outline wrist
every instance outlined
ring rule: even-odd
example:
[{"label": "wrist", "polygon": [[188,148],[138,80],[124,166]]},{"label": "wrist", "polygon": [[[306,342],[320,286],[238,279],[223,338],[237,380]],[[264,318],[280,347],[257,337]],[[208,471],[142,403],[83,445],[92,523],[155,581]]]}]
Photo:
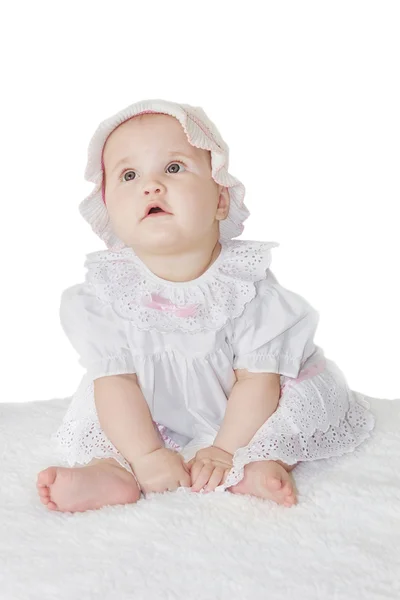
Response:
[{"label": "wrist", "polygon": [[222,443],[222,444],[216,441],[213,443],[212,447],[227,453],[228,454],[232,456],[234,455],[235,450],[230,449],[228,445]]},{"label": "wrist", "polygon": [[152,454],[162,449],[164,449],[164,447],[161,443],[157,443],[151,446],[150,446],[136,455],[130,458],[130,465],[133,470],[135,470],[140,463],[147,458]]}]

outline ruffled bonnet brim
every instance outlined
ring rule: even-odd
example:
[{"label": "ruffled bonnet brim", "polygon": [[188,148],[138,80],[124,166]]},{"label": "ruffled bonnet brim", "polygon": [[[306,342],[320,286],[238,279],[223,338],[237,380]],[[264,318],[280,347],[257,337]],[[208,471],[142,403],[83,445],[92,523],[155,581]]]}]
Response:
[{"label": "ruffled bonnet brim", "polygon": [[230,210],[227,218],[220,222],[220,238],[227,241],[238,236],[242,233],[244,228],[243,224],[250,214],[243,201],[245,193],[245,186],[228,172],[229,160],[229,149],[216,127],[207,116],[202,108],[163,100],[146,100],[130,105],[109,118],[101,122],[90,141],[88,149],[88,158],[84,176],[86,180],[95,183],[93,191],[83,200],[79,206],[80,213],[91,226],[93,231],[104,241],[108,249],[119,251],[127,246],[114,234],[104,200],[104,174],[103,151],[107,139],[114,129],[129,119],[140,114],[151,113],[157,113],[170,115],[178,119],[182,126],[191,145],[203,149],[209,150],[211,154],[212,177],[217,183],[228,188],[230,199]]}]

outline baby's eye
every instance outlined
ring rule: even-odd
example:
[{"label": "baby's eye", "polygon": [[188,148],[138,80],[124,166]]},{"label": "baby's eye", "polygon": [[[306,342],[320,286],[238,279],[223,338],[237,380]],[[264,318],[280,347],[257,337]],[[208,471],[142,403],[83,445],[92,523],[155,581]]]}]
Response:
[{"label": "baby's eye", "polygon": [[175,163],[171,163],[167,168],[167,172],[170,173],[176,173],[181,172],[176,168],[179,167],[183,167],[184,169],[184,165],[182,163],[178,162],[173,162]]},{"label": "baby's eye", "polygon": [[[123,175],[123,180],[125,181],[129,181],[133,180],[136,176],[136,175],[135,171],[131,170],[127,170]],[[133,177],[129,177],[128,179],[125,179],[125,175],[130,174],[130,173],[133,174]]]}]

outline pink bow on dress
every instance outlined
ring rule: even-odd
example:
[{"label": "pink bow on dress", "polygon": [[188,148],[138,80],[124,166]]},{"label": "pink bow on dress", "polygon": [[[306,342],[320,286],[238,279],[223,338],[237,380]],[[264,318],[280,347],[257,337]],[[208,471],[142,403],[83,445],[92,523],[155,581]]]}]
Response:
[{"label": "pink bow on dress", "polygon": [[174,304],[169,300],[157,294],[151,294],[151,300],[145,298],[142,303],[147,307],[162,311],[174,313],[180,317],[185,317],[192,316],[196,313],[198,305],[178,306]]},{"label": "pink bow on dress", "polygon": [[282,386],[281,391],[289,387],[294,384],[310,378],[324,371],[326,367],[326,359],[322,358],[320,361],[300,372],[299,376],[295,379],[291,378]]}]

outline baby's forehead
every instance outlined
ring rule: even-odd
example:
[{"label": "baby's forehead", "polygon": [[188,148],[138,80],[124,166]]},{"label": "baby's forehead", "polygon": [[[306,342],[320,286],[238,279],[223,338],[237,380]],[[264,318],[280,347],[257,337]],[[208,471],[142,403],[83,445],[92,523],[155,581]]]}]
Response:
[{"label": "baby's forehead", "polygon": [[196,147],[191,144],[180,122],[173,116],[161,114],[147,114],[136,116],[119,125],[109,136],[104,146],[103,153],[105,162],[114,162],[114,158],[119,161],[130,158],[138,158],[150,152],[162,155],[180,155],[192,160],[210,160],[210,151]]}]

